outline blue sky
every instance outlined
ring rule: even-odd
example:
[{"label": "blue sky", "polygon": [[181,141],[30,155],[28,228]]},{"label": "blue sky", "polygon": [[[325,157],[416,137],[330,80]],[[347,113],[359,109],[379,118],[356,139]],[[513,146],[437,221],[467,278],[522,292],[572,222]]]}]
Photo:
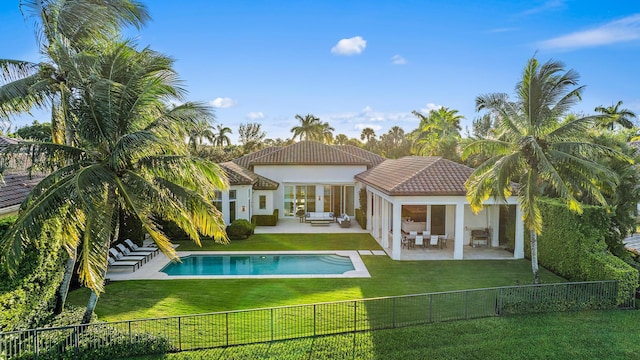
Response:
[{"label": "blue sky", "polygon": [[[371,127],[380,135],[396,124],[408,132],[417,126],[418,121],[411,113],[441,106],[457,109],[465,118],[462,126],[469,126],[478,115],[473,108],[476,95],[503,91],[511,95],[527,60],[535,54],[540,61],[559,60],[582,75],[580,85],[587,85],[582,102],[573,109],[577,112],[591,113],[598,104],[608,106],[622,100],[625,107],[640,113],[640,5],[633,1],[552,0],[548,1],[384,1],[288,1],[190,1],[156,0],[145,1],[153,20],[140,31],[128,31],[140,44],[172,56],[191,100],[207,102],[216,108],[217,122],[232,128],[235,138],[239,123],[260,122],[270,138],[287,138],[296,124],[295,115],[311,113],[330,123],[338,133],[358,138],[363,127]],[[2,1],[0,5],[0,58],[39,61],[32,24],[24,21],[18,7],[19,1]],[[13,120],[16,126],[30,123],[32,118],[26,116]],[[38,112],[33,115],[41,121],[48,121],[46,113]]]}]

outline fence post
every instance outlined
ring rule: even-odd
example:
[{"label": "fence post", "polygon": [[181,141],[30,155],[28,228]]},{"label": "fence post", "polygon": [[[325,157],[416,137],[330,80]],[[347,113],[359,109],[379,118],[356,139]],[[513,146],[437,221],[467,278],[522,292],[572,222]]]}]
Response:
[{"label": "fence post", "polygon": [[316,304],[314,304],[313,307],[313,334],[314,338],[316,337],[317,333],[316,329],[317,323],[316,315],[317,317],[316,310]]},{"label": "fence post", "polygon": [[181,316],[179,316],[178,319],[178,347],[179,351],[182,351],[182,346],[181,329]]},{"label": "fence post", "polygon": [[396,298],[395,296],[392,300],[392,328],[396,328]]},{"label": "fence post", "polygon": [[432,323],[433,321],[433,294],[429,294],[429,323]]},{"label": "fence post", "polygon": [[354,328],[353,326],[354,331],[354,335],[357,330],[357,302],[355,299],[353,304],[354,306],[354,318],[353,322]]},{"label": "fence post", "polygon": [[502,286],[499,290],[499,301],[498,306],[497,313],[500,317],[502,315],[503,299],[503,289]]},{"label": "fence post", "polygon": [[465,291],[465,319],[468,319],[469,305],[469,291]]},{"label": "fence post", "polygon": [[271,338],[271,342],[275,341],[274,340],[274,320],[273,313],[274,309],[272,308],[271,307],[270,314],[270,326]]},{"label": "fence post", "polygon": [[129,338],[130,346],[132,346],[133,345],[132,336],[131,321],[128,321],[128,326]]},{"label": "fence post", "polygon": [[74,326],[73,338],[74,342],[74,347],[76,354],[79,350],[79,339],[78,330],[78,326]]},{"label": "fence post", "polygon": [[224,314],[226,315],[225,318],[226,336],[226,346],[229,346],[229,313],[227,312]]}]

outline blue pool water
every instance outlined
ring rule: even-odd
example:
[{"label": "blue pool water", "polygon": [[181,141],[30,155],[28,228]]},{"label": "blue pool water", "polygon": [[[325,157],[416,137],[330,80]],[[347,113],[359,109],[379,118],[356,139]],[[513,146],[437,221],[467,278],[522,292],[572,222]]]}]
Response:
[{"label": "blue pool water", "polygon": [[355,270],[354,266],[349,257],[330,254],[270,255],[248,255],[237,254],[233,255],[192,255],[181,258],[182,263],[170,263],[160,271],[172,276],[189,275],[288,275],[342,274],[348,271]]}]

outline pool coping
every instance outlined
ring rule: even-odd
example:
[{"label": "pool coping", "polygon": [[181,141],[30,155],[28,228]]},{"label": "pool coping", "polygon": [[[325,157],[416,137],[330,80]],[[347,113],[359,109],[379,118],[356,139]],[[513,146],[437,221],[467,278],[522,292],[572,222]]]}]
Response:
[{"label": "pool coping", "polygon": [[283,255],[320,254],[332,254],[349,257],[354,266],[355,270],[348,271],[342,274],[310,274],[288,275],[184,275],[170,276],[160,271],[163,268],[171,261],[163,254],[159,254],[135,272],[131,272],[127,270],[121,271],[113,270],[109,271],[106,277],[110,281],[141,280],[159,280],[204,279],[274,279],[297,278],[369,278],[371,277],[357,250],[338,250],[336,251],[326,250],[320,251],[177,251],[178,257],[185,257],[191,255],[272,255],[279,254]]}]

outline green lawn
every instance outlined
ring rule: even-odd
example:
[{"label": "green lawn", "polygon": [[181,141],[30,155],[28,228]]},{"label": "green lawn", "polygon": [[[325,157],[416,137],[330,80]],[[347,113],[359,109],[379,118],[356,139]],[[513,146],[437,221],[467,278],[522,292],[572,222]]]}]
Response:
[{"label": "green lawn", "polygon": [[358,359],[366,360],[453,359],[634,359],[640,358],[640,342],[637,335],[640,312],[636,311],[594,311],[525,315],[443,323],[389,330],[359,333],[355,338],[350,334],[249,345],[165,355],[144,357],[138,359],[166,359],[175,360],[198,359]]},{"label": "green lawn", "polygon": [[[530,262],[525,260],[491,261],[422,261],[406,262],[394,261],[385,256],[362,256],[372,278],[344,279],[271,279],[185,280],[128,281],[110,283],[99,300],[96,312],[100,319],[110,321],[202,313],[221,311],[379,297],[386,296],[524,284],[529,284],[532,278]],[[219,245],[210,241],[203,243],[202,250],[342,250],[379,249],[377,243],[367,234],[266,234],[252,236],[249,240],[235,241],[228,245]],[[88,291],[78,290],[69,294],[69,304],[84,306],[88,298]],[[565,280],[543,269],[540,276],[543,282],[560,282]],[[181,250],[199,249],[188,242],[179,242]]]}]

